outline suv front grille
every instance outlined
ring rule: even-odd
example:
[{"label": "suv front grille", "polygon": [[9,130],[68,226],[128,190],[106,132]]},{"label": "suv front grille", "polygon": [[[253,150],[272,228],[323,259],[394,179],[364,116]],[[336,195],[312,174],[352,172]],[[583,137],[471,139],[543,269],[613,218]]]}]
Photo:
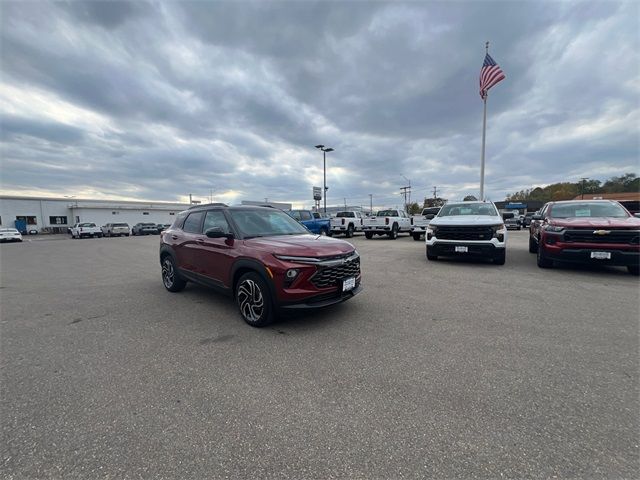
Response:
[{"label": "suv front grille", "polygon": [[318,271],[310,278],[311,283],[318,288],[324,288],[336,286],[338,282],[346,278],[352,277],[357,278],[360,274],[360,258],[358,257],[354,259],[338,266],[326,267],[318,267]]},{"label": "suv front grille", "polygon": [[564,242],[571,242],[590,243],[631,244],[638,245],[640,242],[640,232],[635,230],[610,230],[602,229],[610,233],[600,235],[593,233],[599,229],[586,229],[584,230],[568,230],[564,232]]},{"label": "suv front grille", "polygon": [[489,226],[437,226],[436,236],[438,239],[451,240],[460,240],[475,241],[490,240],[493,236],[493,227]]}]

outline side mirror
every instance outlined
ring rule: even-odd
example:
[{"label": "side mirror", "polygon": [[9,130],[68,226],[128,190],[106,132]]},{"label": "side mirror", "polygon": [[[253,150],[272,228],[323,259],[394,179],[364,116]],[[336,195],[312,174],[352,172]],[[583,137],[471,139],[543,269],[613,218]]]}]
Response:
[{"label": "side mirror", "polygon": [[532,218],[532,220],[542,220],[542,216],[540,215],[534,215],[530,218]]},{"label": "side mirror", "polygon": [[436,216],[433,214],[428,214],[424,217],[428,220],[430,220],[434,218]]},{"label": "side mirror", "polygon": [[209,238],[233,238],[233,235],[230,233],[225,233],[221,227],[214,227],[210,228],[205,231],[205,235]]}]

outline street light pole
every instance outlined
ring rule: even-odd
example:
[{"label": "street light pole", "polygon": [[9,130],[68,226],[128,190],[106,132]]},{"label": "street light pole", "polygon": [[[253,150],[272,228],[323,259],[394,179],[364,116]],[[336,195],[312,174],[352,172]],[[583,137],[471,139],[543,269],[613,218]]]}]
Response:
[{"label": "street light pole", "polygon": [[323,153],[323,189],[324,211],[326,215],[326,195],[328,187],[326,185],[326,153],[329,152],[334,151],[334,149],[329,147],[325,147],[325,146],[321,144],[314,147],[320,149]]}]

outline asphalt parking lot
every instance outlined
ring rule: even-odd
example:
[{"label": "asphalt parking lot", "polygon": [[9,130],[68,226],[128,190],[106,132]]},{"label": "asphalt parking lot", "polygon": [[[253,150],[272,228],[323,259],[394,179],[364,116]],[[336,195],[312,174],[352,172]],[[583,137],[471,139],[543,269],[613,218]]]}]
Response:
[{"label": "asphalt parking lot", "polygon": [[0,464],[3,478],[320,478],[486,478],[507,477],[636,478],[639,470],[639,280],[620,268],[567,267],[541,271],[527,250],[527,232],[511,232],[506,265],[455,261],[426,262],[423,244],[403,235],[399,240],[351,238],[362,255],[364,291],[351,301],[329,309],[288,318],[266,329],[252,329],[240,319],[232,300],[193,284],[180,294],[167,293],[161,284],[157,236],[53,241],[43,237],[30,242],[0,246],[1,286],[2,450]]}]

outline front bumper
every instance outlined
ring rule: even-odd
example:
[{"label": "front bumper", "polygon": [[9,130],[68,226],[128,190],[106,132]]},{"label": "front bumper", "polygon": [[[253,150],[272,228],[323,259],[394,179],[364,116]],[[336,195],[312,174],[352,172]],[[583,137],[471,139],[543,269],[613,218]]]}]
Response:
[{"label": "front bumper", "polygon": [[312,309],[321,308],[341,303],[350,299],[362,291],[363,288],[359,279],[354,289],[347,292],[342,292],[338,291],[316,295],[290,303],[286,302],[279,305],[279,308],[286,310]]},{"label": "front bumper", "polygon": [[[640,264],[640,249],[616,248],[611,244],[599,246],[595,245],[590,245],[578,246],[574,244],[564,243],[559,242],[555,244],[544,244],[544,252],[546,257],[552,260],[575,263],[596,264],[615,266],[634,266]],[[607,252],[611,254],[611,259],[596,259],[591,257],[591,252]]]},{"label": "front bumper", "polygon": [[426,226],[413,225],[411,228],[411,232],[414,233],[422,233],[420,234],[426,233]]},{"label": "front bumper", "polygon": [[[475,242],[453,241],[427,241],[427,247],[431,255],[440,256],[469,256],[492,257],[499,253],[504,251],[506,244],[497,242]],[[456,246],[462,246],[467,247],[468,251],[466,252],[456,252]]]}]

